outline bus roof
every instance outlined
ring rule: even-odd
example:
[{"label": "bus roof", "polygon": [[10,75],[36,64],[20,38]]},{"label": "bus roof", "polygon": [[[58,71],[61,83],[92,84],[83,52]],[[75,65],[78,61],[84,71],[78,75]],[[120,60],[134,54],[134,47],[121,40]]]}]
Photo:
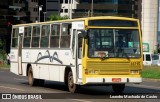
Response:
[{"label": "bus roof", "polygon": [[50,21],[42,22],[30,23],[22,24],[12,25],[15,27],[24,26],[33,25],[42,24],[55,23],[68,22],[68,23],[73,21],[77,21],[88,20],[86,19],[90,20],[101,19],[113,19],[126,20],[137,21],[138,19],[126,17],[114,16],[97,16],[95,17],[90,17],[80,18],[70,19],[62,20]]}]

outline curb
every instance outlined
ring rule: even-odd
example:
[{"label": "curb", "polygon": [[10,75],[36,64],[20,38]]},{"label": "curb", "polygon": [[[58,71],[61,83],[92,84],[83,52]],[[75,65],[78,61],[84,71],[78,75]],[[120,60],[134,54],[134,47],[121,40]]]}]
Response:
[{"label": "curb", "polygon": [[155,82],[160,82],[160,79],[156,79],[146,78],[142,78],[142,81],[148,81],[152,82],[150,81]]},{"label": "curb", "polygon": [[10,68],[0,67],[0,70],[10,70]]}]

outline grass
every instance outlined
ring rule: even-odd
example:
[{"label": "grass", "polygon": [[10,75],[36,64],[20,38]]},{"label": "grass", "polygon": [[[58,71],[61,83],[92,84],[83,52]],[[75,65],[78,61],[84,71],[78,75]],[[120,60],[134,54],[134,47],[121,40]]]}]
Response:
[{"label": "grass", "polygon": [[156,79],[160,79],[160,67],[156,66],[146,66],[148,67],[145,66],[142,71],[142,78],[149,78]]},{"label": "grass", "polygon": [[0,64],[0,70],[1,68],[5,69],[3,68],[8,69],[10,68],[10,65],[3,64],[5,65]]}]

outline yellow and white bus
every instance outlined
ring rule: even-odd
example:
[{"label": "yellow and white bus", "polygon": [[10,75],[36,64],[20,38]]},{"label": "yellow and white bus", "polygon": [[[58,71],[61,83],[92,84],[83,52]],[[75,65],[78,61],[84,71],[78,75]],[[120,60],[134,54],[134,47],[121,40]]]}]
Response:
[{"label": "yellow and white bus", "polygon": [[113,91],[117,93],[123,92],[126,83],[138,83],[142,82],[141,74],[142,66],[142,42],[140,26],[138,19],[122,17],[104,16],[99,17],[93,17],[65,20],[44,22],[34,23],[25,24],[13,25],[12,29],[11,52],[10,51],[11,66],[10,71],[18,75],[28,76],[29,85],[43,85],[45,80],[64,82],[67,86],[70,92],[74,93],[79,89],[78,86],[83,85],[112,85]]}]

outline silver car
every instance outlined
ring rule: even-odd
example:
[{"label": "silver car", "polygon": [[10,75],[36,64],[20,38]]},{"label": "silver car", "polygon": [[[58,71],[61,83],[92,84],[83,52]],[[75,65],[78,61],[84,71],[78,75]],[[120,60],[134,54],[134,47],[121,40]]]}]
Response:
[{"label": "silver car", "polygon": [[158,54],[153,54],[152,57],[152,65],[155,65],[160,66],[160,55]]}]

